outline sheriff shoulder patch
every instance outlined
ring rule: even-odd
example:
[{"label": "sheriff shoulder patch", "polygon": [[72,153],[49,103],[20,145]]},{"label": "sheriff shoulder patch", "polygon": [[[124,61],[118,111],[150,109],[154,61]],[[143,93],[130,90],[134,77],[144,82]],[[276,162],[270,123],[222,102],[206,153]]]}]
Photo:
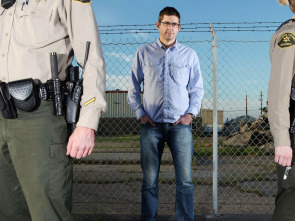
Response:
[{"label": "sheriff shoulder patch", "polygon": [[71,1],[79,2],[85,4],[87,4],[91,2],[91,0],[73,0]]},{"label": "sheriff shoulder patch", "polygon": [[295,37],[293,33],[287,32],[285,33],[283,33],[280,37],[278,43],[277,42],[278,47],[282,48],[282,49],[291,47],[295,45]]}]

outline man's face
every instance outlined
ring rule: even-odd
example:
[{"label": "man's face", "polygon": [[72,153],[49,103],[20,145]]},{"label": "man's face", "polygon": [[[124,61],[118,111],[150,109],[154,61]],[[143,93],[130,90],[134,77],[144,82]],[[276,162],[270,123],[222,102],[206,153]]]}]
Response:
[{"label": "man's face", "polygon": [[[174,25],[176,24],[179,24],[179,20],[177,16],[171,15],[172,16],[165,15],[164,16],[161,22],[157,22],[157,28],[160,32],[160,40],[162,39],[168,42],[171,42],[175,40],[178,32],[180,30],[181,26],[182,25],[177,26]],[[168,24],[169,22],[170,24]]]}]

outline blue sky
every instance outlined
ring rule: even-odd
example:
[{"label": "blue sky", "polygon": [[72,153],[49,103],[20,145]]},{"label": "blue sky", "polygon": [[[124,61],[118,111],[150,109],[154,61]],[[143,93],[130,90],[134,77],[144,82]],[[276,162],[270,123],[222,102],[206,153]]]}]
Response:
[{"label": "blue sky", "polygon": [[107,25],[130,24],[150,24],[156,22],[159,11],[166,6],[171,6],[176,8],[180,13],[182,18],[180,23],[203,22],[230,22],[253,21],[284,21],[292,17],[292,14],[288,7],[280,6],[276,0],[150,0],[146,1],[140,0],[93,0],[92,3],[97,20],[99,26]]},{"label": "blue sky", "polygon": [[[155,24],[160,10],[167,6],[175,7],[181,14],[181,24],[196,23],[207,23],[206,25],[198,25],[198,29],[201,26],[206,26],[209,32],[208,23],[254,22],[279,22],[270,25],[275,25],[275,27],[270,29],[275,30],[279,23],[290,19],[293,15],[288,6],[280,6],[276,0],[173,0],[152,0],[148,1],[136,0],[91,0],[100,31],[107,29],[100,26],[117,25],[136,25]],[[237,110],[244,110],[245,96],[248,95],[248,110],[254,110],[249,114],[257,118],[260,113],[260,93],[263,92],[263,106],[266,106],[268,81],[270,70],[270,65],[268,51],[270,37],[273,32],[223,32],[218,31],[218,24],[213,25],[217,31],[217,38],[219,41],[218,73],[219,77],[219,108],[224,110],[224,120],[243,115],[245,111],[230,111]],[[117,46],[104,46],[104,55],[107,63],[107,90],[119,89],[122,90],[127,90],[132,60],[136,50],[140,45],[128,46],[121,45]],[[192,46],[197,52],[200,58],[201,66],[206,89],[203,101],[204,107],[211,109],[212,101],[212,92],[211,83],[212,75],[210,59],[211,48],[210,43],[202,43],[192,44]],[[101,34],[102,43],[123,43],[127,38],[132,42],[138,41],[143,43],[146,38],[148,42],[155,40],[159,36],[158,33],[154,34],[134,34],[109,35]],[[211,41],[212,37],[210,32],[204,33],[200,32],[192,33],[185,33],[183,28],[179,33],[178,40],[187,39],[191,39],[199,41]],[[246,41],[248,43],[227,43],[226,40]],[[266,41],[255,46],[257,40]],[[146,28],[153,28],[157,31],[156,26]],[[258,24],[251,24],[254,26]],[[228,84],[230,81],[232,85]]]}]

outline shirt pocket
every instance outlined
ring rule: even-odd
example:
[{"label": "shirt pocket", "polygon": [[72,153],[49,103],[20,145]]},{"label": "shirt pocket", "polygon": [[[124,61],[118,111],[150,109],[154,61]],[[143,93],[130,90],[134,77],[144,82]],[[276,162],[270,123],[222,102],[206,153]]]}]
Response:
[{"label": "shirt pocket", "polygon": [[177,63],[178,62],[170,64],[169,69],[170,69],[171,77],[173,81],[174,82],[179,85],[187,85],[189,81],[189,66],[187,64]]},{"label": "shirt pocket", "polygon": [[157,79],[162,77],[163,75],[162,70],[163,72],[162,64],[159,62],[152,62],[148,63],[149,64],[143,66],[144,79]]},{"label": "shirt pocket", "polygon": [[17,12],[18,26],[17,32],[19,33],[18,36],[20,41],[28,43],[33,45],[34,46],[40,46],[40,44],[45,45],[49,38],[49,26],[52,13],[52,9],[37,7],[39,6],[33,6],[27,5],[29,6],[23,6],[23,8],[18,10]]}]

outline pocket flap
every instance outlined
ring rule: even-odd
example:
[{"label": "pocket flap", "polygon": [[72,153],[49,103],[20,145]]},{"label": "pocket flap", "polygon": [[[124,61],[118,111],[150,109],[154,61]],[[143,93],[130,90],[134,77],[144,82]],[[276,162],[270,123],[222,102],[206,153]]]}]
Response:
[{"label": "pocket flap", "polygon": [[33,85],[34,83],[32,78],[28,78],[30,79],[26,79],[12,82],[8,83],[9,87],[9,91],[12,97],[18,100],[25,100],[29,97],[33,90]]}]

